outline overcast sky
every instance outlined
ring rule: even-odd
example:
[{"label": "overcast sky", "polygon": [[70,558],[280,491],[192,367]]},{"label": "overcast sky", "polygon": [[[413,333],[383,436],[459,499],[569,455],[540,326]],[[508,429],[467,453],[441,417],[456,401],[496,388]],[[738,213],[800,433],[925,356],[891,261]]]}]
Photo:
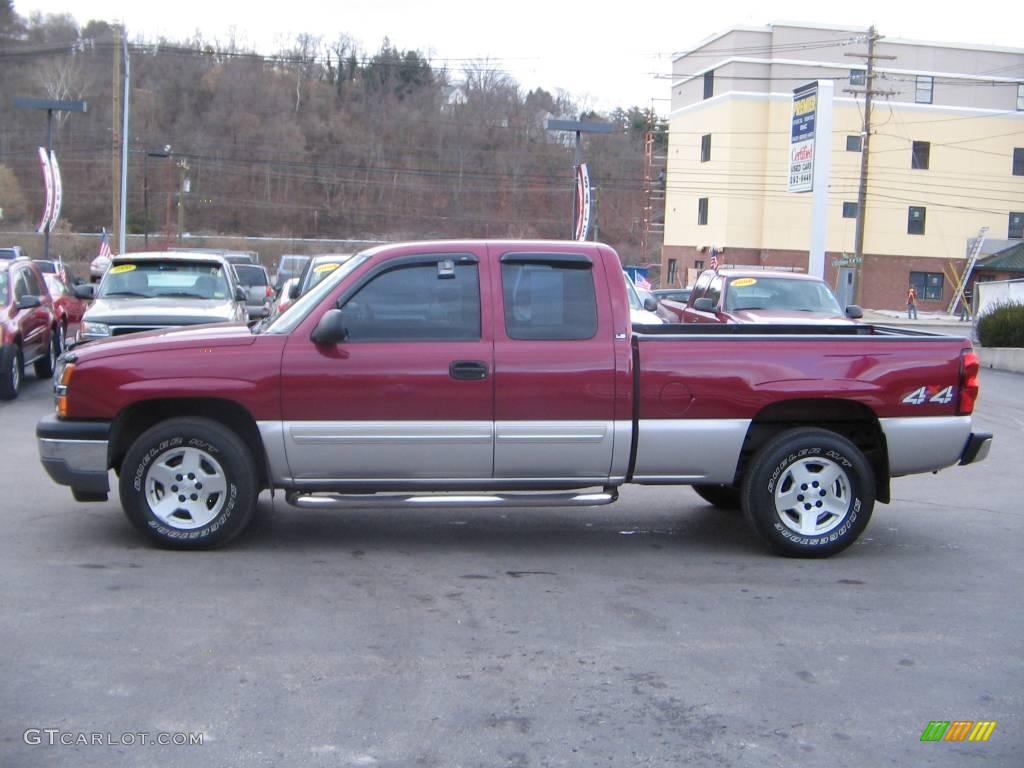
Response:
[{"label": "overcast sky", "polygon": [[696,4],[673,0],[650,0],[628,3],[595,2],[591,4],[521,0],[501,4],[479,0],[352,0],[338,2],[299,0],[269,3],[178,0],[162,3],[143,0],[14,0],[16,12],[26,17],[34,13],[69,13],[82,25],[92,18],[124,23],[131,38],[183,40],[199,31],[205,40],[226,40],[232,33],[239,42],[267,54],[288,46],[301,33],[311,33],[330,43],[344,34],[353,39],[364,53],[375,53],[386,35],[398,49],[415,49],[458,72],[466,60],[488,60],[494,68],[510,73],[523,88],[565,89],[586,107],[602,110],[622,106],[653,107],[667,113],[672,54],[732,27],[791,22],[866,28],[874,23],[882,35],[907,39],[1023,47],[1020,5],[1002,0],[976,0],[954,12],[897,0],[862,0],[856,3],[809,3],[798,0],[725,0]]}]

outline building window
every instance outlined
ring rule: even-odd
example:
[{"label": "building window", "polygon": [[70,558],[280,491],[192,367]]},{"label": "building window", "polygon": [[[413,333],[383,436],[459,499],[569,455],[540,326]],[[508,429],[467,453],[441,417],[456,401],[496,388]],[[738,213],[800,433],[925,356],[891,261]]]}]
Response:
[{"label": "building window", "polygon": [[862,69],[850,69],[849,81],[850,85],[857,86],[862,86],[866,85],[866,71]]},{"label": "building window", "polygon": [[708,202],[709,198],[703,197],[705,198],[699,198],[698,203],[698,225],[707,225],[708,221]]},{"label": "building window", "polygon": [[667,282],[668,286],[674,286],[678,277],[678,267],[676,259],[668,259],[668,271]]},{"label": "building window", "polygon": [[924,300],[941,301],[943,297],[944,281],[943,273],[910,272],[910,284],[915,290],[917,297]]},{"label": "building window", "polygon": [[842,214],[843,218],[857,218],[858,205],[857,202],[843,202]]},{"label": "building window", "polygon": [[1024,148],[1014,148],[1013,152],[1012,169],[1012,175],[1024,176]]},{"label": "building window", "polygon": [[700,159],[701,163],[710,161],[711,153],[711,134],[706,134],[702,136],[701,143],[701,152]]},{"label": "building window", "polygon": [[916,80],[915,103],[930,104],[933,102],[933,77],[929,76],[917,76]]},{"label": "building window", "polygon": [[918,141],[912,141],[912,169],[928,169],[930,157],[930,142]]},{"label": "building window", "polygon": [[915,235],[924,235],[925,231],[926,211],[925,207],[916,207],[910,206],[908,212],[908,220],[907,233]]},{"label": "building window", "polygon": [[1018,84],[1017,99],[1017,104],[1016,109],[1019,111],[1024,111],[1024,83],[1020,83],[1022,84]]},{"label": "building window", "polygon": [[703,271],[705,267],[705,263],[704,260],[695,260],[694,265],[694,269],[697,271]]},{"label": "building window", "polygon": [[846,140],[846,150],[852,152],[862,152],[862,135],[847,135]]},{"label": "building window", "polygon": [[1008,235],[1008,239],[1024,239],[1024,212],[1009,212]]},{"label": "building window", "polygon": [[703,98],[708,99],[712,98],[714,87],[714,70],[705,71],[703,78],[704,89]]}]

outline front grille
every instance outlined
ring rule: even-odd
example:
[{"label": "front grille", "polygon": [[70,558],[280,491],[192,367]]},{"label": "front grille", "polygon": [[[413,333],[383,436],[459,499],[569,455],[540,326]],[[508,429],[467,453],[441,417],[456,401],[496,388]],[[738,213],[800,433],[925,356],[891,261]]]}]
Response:
[{"label": "front grille", "polygon": [[111,326],[111,336],[117,336],[140,332],[155,330],[160,330],[171,326],[156,325],[152,326]]}]

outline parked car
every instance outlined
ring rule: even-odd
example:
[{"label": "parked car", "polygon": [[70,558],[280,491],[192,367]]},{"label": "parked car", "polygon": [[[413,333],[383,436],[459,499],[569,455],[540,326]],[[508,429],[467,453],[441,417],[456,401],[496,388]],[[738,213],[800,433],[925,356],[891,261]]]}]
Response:
[{"label": "parked car", "polygon": [[81,283],[81,279],[77,278],[67,266],[59,257],[58,259],[33,259],[32,261],[43,275],[54,274],[58,275],[65,284],[69,286]]},{"label": "parked car", "polygon": [[285,282],[295,277],[299,277],[310,260],[310,257],[306,255],[298,255],[288,254],[281,256],[276,272],[274,272],[272,284],[275,290],[281,291]]},{"label": "parked car", "polygon": [[351,253],[344,254],[324,254],[313,256],[305,266],[297,284],[292,286],[289,290],[290,299],[294,300],[307,293],[335,270],[343,263],[352,257]]},{"label": "parked car", "polygon": [[666,323],[676,323],[681,321],[682,310],[688,300],[692,289],[687,288],[654,289],[653,294],[658,303],[657,313]]},{"label": "parked car", "polygon": [[9,247],[0,247],[0,260],[10,260],[26,258],[20,246],[13,246]]},{"label": "parked car", "polygon": [[57,341],[56,348],[58,354],[64,351],[68,338],[73,339],[77,337],[82,319],[87,309],[87,303],[76,295],[73,290],[62,278],[59,274],[43,273],[42,276],[52,299],[56,324]]},{"label": "parked car", "polygon": [[52,376],[58,351],[56,345],[56,325],[52,299],[36,266],[26,259],[0,260],[0,399],[9,400],[16,397],[20,389],[25,366],[32,364],[39,379]]},{"label": "parked car", "polygon": [[246,304],[249,321],[262,320],[270,314],[274,291],[270,283],[270,278],[266,268],[260,265],[249,263],[233,263],[233,268],[239,283],[246,291]]},{"label": "parked car", "polygon": [[100,282],[109,267],[111,260],[111,256],[101,255],[97,255],[90,263],[90,282],[95,283]]},{"label": "parked car", "polygon": [[77,341],[82,342],[143,331],[220,322],[246,322],[246,292],[239,284],[231,266],[220,255],[182,252],[153,252],[115,256],[98,289],[91,285],[78,286],[74,292],[81,298],[96,298],[83,317]]},{"label": "parked car", "polygon": [[630,310],[630,320],[632,324],[647,325],[656,325],[665,322],[654,312],[657,308],[657,302],[652,296],[647,299],[641,299],[638,290],[629,278],[628,274],[624,273],[625,277],[626,289]]},{"label": "parked car", "polygon": [[715,270],[707,270],[699,277],[683,311],[681,321],[691,323],[742,323],[804,325],[835,325],[852,324],[864,314],[858,305],[850,305],[844,310],[827,284],[819,278],[802,273],[736,268]]},{"label": "parked car", "polygon": [[294,277],[287,280],[283,285],[273,306],[272,313],[275,317],[285,311],[293,302],[291,295],[293,287],[297,287],[299,282],[299,277]]}]

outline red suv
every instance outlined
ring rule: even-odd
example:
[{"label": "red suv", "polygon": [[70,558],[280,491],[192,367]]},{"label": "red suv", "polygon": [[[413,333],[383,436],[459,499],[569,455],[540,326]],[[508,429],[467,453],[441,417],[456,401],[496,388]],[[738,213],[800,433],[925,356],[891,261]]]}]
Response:
[{"label": "red suv", "polygon": [[10,400],[16,397],[20,388],[24,367],[33,362],[36,375],[41,379],[52,376],[57,355],[54,309],[51,297],[37,268],[27,259],[0,260],[0,399]]}]

